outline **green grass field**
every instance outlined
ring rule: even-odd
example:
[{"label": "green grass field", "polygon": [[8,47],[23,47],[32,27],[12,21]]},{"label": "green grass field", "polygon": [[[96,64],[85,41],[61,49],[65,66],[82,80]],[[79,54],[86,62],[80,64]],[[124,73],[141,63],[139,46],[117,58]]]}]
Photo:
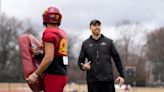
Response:
[{"label": "green grass field", "polygon": [[[29,88],[27,84],[25,83],[0,83],[0,92],[32,92]],[[164,88],[146,88],[137,87],[133,88],[129,89],[131,90],[126,91],[122,89],[116,89],[116,92],[164,92]],[[68,83],[64,90],[64,92],[72,92],[76,90],[78,92],[87,92],[87,88],[86,85],[69,84]]]}]

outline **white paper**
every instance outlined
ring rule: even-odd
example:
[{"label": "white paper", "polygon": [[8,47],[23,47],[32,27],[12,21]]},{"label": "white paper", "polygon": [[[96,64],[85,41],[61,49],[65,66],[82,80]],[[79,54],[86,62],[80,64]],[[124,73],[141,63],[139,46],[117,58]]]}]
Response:
[{"label": "white paper", "polygon": [[63,56],[63,61],[64,65],[68,65],[68,56]]}]

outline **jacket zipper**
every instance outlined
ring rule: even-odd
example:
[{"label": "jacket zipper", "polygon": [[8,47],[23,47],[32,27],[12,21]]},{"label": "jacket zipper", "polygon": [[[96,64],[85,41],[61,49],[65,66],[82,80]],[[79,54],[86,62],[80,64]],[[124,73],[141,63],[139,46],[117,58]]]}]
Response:
[{"label": "jacket zipper", "polygon": [[99,51],[96,51],[97,55],[96,54],[98,60],[99,56]]}]

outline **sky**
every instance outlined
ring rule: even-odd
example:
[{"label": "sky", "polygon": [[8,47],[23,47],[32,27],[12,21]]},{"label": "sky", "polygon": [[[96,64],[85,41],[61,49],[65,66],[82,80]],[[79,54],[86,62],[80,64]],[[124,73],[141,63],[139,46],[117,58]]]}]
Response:
[{"label": "sky", "polygon": [[[128,20],[135,23],[135,22],[140,23],[145,26],[149,30],[164,26],[164,11],[163,13],[164,5],[164,0],[1,0],[1,12],[7,14],[7,15],[12,17],[13,16],[21,20],[30,20],[39,26],[38,30],[41,31],[43,30],[42,19],[42,15],[46,8],[56,5],[60,7],[63,16],[62,20],[61,25],[60,27],[66,31],[68,33],[70,33],[74,35],[80,35],[79,39],[85,40],[84,39],[88,38],[91,33],[89,29],[89,24],[92,19],[97,19],[101,21],[102,25],[102,33],[106,35],[108,37],[115,40],[119,38],[120,34],[117,30],[116,25],[125,20]],[[42,35],[42,32],[40,32],[40,35]]]},{"label": "sky", "polygon": [[137,22],[142,23],[150,27],[157,27],[164,26],[164,11],[163,13],[164,5],[164,0],[1,0],[1,11],[5,13],[10,16],[14,16],[22,20],[26,19],[30,19],[31,20],[39,25],[42,25],[42,14],[46,8],[50,6],[57,5],[61,8],[63,16],[61,28],[62,27],[66,29],[79,31],[87,29],[89,25],[89,22],[93,19],[98,19],[102,22],[102,26],[105,27],[112,27],[116,25],[118,23],[124,20],[129,20],[133,22]]}]

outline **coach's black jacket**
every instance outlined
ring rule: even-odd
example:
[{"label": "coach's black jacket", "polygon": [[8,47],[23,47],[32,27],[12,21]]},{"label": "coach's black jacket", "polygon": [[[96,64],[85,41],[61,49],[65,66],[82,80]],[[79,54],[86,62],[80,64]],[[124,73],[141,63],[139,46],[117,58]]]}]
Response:
[{"label": "coach's black jacket", "polygon": [[82,68],[81,63],[85,63],[85,60],[87,57],[88,61],[91,61],[91,69],[87,71],[87,81],[109,81],[114,80],[113,75],[112,65],[111,58],[112,57],[114,61],[118,71],[119,71],[120,75],[120,76],[124,77],[122,64],[118,53],[114,46],[113,41],[110,39],[102,35],[101,36],[98,40],[93,39],[92,36],[83,42],[81,50],[79,57],[78,64],[81,70],[82,70]]}]

